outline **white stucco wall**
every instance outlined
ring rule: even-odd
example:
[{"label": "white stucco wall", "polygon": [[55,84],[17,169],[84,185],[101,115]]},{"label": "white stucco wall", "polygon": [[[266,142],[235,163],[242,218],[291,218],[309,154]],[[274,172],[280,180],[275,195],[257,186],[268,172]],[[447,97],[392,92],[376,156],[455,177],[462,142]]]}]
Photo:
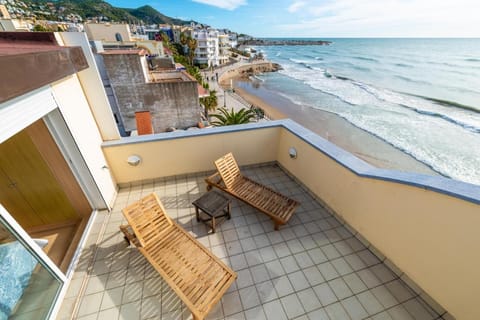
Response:
[{"label": "white stucco wall", "polygon": [[56,108],[56,103],[53,98],[51,90],[49,86],[45,86],[33,91],[0,104],[0,143],[1,143],[11,137]]},{"label": "white stucco wall", "polygon": [[77,75],[89,103],[89,106],[95,118],[103,140],[115,140],[121,138],[108,100],[101,80],[95,60],[85,33],[75,32],[61,32],[56,34],[57,41],[61,42],[64,46],[80,46],[82,49],[90,68],[80,71]]},{"label": "white stucco wall", "polygon": [[107,166],[101,147],[103,141],[87,100],[77,76],[74,75],[54,83],[51,87],[60,111],[89,169],[101,193],[107,204],[112,204],[116,195],[116,185]]}]

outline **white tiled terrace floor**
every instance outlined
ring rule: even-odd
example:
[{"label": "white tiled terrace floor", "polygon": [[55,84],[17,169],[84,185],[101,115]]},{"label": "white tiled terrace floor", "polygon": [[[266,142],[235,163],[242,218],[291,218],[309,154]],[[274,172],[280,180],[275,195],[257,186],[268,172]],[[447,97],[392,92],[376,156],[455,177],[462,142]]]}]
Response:
[{"label": "white tiled terrace floor", "polygon": [[300,201],[301,205],[288,223],[275,232],[271,219],[234,199],[232,209],[232,219],[223,222],[214,235],[204,224],[196,222],[192,202],[205,192],[204,173],[166,178],[136,186],[121,189],[112,212],[98,215],[61,309],[58,319],[191,319],[191,313],[157,273],[134,247],[128,247],[117,227],[125,221],[120,209],[152,192],[156,193],[164,204],[167,213],[239,274],[236,281],[209,315],[207,319],[266,319],[271,320],[294,319],[395,319],[442,319],[428,306],[373,254],[299,185],[274,163],[242,169],[246,175]]}]

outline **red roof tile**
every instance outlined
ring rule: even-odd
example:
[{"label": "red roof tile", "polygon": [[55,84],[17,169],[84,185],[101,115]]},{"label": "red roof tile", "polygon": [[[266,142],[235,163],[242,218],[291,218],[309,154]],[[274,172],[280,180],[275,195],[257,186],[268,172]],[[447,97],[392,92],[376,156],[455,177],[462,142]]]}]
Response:
[{"label": "red roof tile", "polygon": [[209,91],[201,86],[200,84],[196,85],[198,86],[198,92],[200,99],[201,97],[205,97],[209,96]]}]

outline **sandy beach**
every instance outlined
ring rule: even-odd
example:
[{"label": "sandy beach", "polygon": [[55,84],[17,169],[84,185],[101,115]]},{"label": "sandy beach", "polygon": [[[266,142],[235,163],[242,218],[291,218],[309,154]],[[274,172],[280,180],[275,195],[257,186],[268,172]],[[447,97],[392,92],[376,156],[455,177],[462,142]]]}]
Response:
[{"label": "sandy beach", "polygon": [[[342,118],[334,114],[305,106],[297,105],[279,95],[267,90],[260,85],[253,85],[251,81],[240,78],[240,71],[231,71],[224,74],[221,79],[221,84],[233,84],[236,93],[249,103],[262,108],[270,119],[274,120],[278,119],[289,118],[309,129],[374,166],[382,168],[433,175],[439,174],[426,165],[407,154],[365,131],[356,127]],[[246,65],[242,65],[243,70]]]}]

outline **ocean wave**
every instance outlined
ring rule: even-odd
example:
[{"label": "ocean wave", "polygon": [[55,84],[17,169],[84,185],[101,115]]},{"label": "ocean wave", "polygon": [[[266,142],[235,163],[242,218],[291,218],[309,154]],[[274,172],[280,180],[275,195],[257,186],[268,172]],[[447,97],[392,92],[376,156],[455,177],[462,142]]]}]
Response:
[{"label": "ocean wave", "polygon": [[[457,114],[446,109],[444,110],[439,109],[433,105],[428,105],[428,101],[446,107],[453,107],[472,112],[480,113],[476,108],[460,104],[455,102],[432,98],[412,95],[405,93],[398,93],[385,89],[378,89],[371,85],[350,78],[335,74],[329,69],[314,68],[323,73],[323,77],[318,79],[318,74],[313,73],[314,70],[301,72],[290,70],[286,70],[285,74],[292,78],[302,81],[303,83],[320,92],[331,96],[351,106],[368,105],[379,105],[380,108],[385,108],[385,103],[392,104],[402,107],[421,115],[433,117],[441,119],[474,133],[480,133],[480,126],[475,124],[477,117],[480,122],[480,116],[470,119],[468,115],[461,114]],[[423,83],[420,81],[405,78],[403,80],[418,83]],[[423,100],[411,100],[409,96],[418,98]]]},{"label": "ocean wave", "polygon": [[367,67],[356,65],[354,65],[353,68],[357,70],[369,72],[371,71],[371,69]]},{"label": "ocean wave", "polygon": [[470,111],[473,111],[477,113],[480,113],[480,109],[470,106],[466,105],[451,101],[434,98],[424,97],[427,99],[441,105],[448,106],[454,106],[454,107]]},{"label": "ocean wave", "polygon": [[474,77],[474,78],[478,77],[478,74],[474,72],[471,72],[471,68],[467,69],[465,71],[453,69],[451,70],[441,70],[452,74],[456,74],[462,76],[467,76]]},{"label": "ocean wave", "polygon": [[414,79],[411,78],[406,76],[400,75],[393,75],[393,77],[407,82],[419,84],[426,85],[430,86],[433,85],[433,84],[424,80]]},{"label": "ocean wave", "polygon": [[463,70],[480,69],[480,65],[475,64],[477,65],[462,64],[445,62],[430,61],[426,61],[422,63],[424,63],[430,65],[440,66],[452,68],[457,69],[455,70],[461,69]]},{"label": "ocean wave", "polygon": [[[435,161],[424,155],[414,148],[412,149],[410,145],[406,146],[399,141],[394,140],[393,136],[385,135],[378,132],[377,128],[373,127],[365,122],[351,116],[351,114],[333,111],[325,108],[319,105],[314,106],[306,105],[307,106],[315,109],[334,114],[343,119],[355,127],[368,133],[396,149],[408,155],[414,159],[422,163],[430,169],[447,178],[451,178],[449,170],[437,165]],[[283,95],[291,101],[298,105],[305,105],[305,104],[292,98],[287,95]]]},{"label": "ocean wave", "polygon": [[304,56],[310,59],[311,59],[315,60],[316,58],[316,56],[308,54],[305,54]]},{"label": "ocean wave", "polygon": [[423,115],[440,118],[451,123],[455,125],[457,125],[465,129],[474,133],[480,133],[480,128],[470,124],[465,123],[449,116],[438,112],[419,109],[410,106],[404,105],[400,105],[402,106],[411,110],[412,110],[417,113]]},{"label": "ocean wave", "polygon": [[261,78],[257,75],[253,75],[249,77],[251,79],[249,80],[256,81],[264,82],[265,80]]},{"label": "ocean wave", "polygon": [[402,152],[408,155],[414,159],[428,167],[435,172],[446,178],[451,178],[447,170],[443,170],[439,168],[432,163],[424,157],[417,155],[417,152],[407,147],[402,146],[402,144],[389,140],[390,139],[376,132],[376,131],[361,124],[358,124],[353,121],[349,117],[338,114],[336,115],[339,116],[355,127],[360,129],[368,133],[389,145]]},{"label": "ocean wave", "polygon": [[480,58],[468,58],[464,59],[464,61],[473,62],[480,62]]},{"label": "ocean wave", "polygon": [[361,104],[363,104],[358,100],[357,100],[352,97],[346,95],[342,95],[343,92],[326,88],[323,88],[319,86],[315,85],[315,83],[310,83],[306,82],[304,83],[308,85],[312,88],[322,93],[333,97],[351,106],[357,106]]},{"label": "ocean wave", "polygon": [[[465,135],[466,141],[466,145],[461,147],[460,154],[456,153],[458,146],[453,140],[443,140],[441,134],[442,130],[439,131],[440,135],[425,135],[422,127],[425,122],[413,118],[411,123],[402,122],[398,130],[394,129],[396,125],[389,121],[398,117],[393,114],[391,116],[386,113],[375,114],[374,119],[362,113],[357,114],[348,111],[344,112],[341,110],[334,113],[341,117],[356,127],[371,134],[379,139],[410,156],[445,177],[457,179],[472,183],[479,183],[478,176],[480,172],[474,158],[468,160],[459,155],[465,154],[470,154],[470,150],[477,154],[479,150],[471,150],[472,146],[479,146],[475,136],[469,135]],[[438,143],[443,142],[436,148],[430,149],[433,142]],[[403,114],[406,118],[407,122],[411,119],[407,114]],[[410,127],[409,130],[403,130],[404,125]],[[446,130],[452,130],[453,127],[445,127]],[[317,108],[323,110],[323,107]],[[435,126],[434,122],[431,126]]]},{"label": "ocean wave", "polygon": [[341,75],[335,75],[335,78],[340,80],[349,81],[353,81],[352,79]]},{"label": "ocean wave", "polygon": [[[459,146],[456,140],[450,135],[443,135],[441,129],[435,133],[427,129],[421,128],[423,122],[417,120],[413,120],[419,124],[412,126],[409,130],[402,133],[397,130],[391,130],[391,128],[384,130],[378,126],[367,123],[346,117],[349,122],[366,131],[428,166],[433,170],[448,178],[456,179],[476,184],[480,183],[479,177],[480,171],[476,162],[479,156],[478,149],[471,149],[478,146],[478,135],[468,134],[462,135],[465,139],[464,145]],[[429,131],[428,135],[422,134]],[[412,130],[418,130],[414,133]]]},{"label": "ocean wave", "polygon": [[357,56],[353,56],[354,59],[366,61],[373,62],[380,62],[377,59],[369,57]]},{"label": "ocean wave", "polygon": [[413,66],[408,64],[402,63],[395,63],[394,65],[399,67],[406,68],[414,68]]},{"label": "ocean wave", "polygon": [[[414,101],[410,104],[403,103],[405,99],[399,96],[395,97],[396,93],[392,92],[390,95],[385,94],[386,90],[377,89],[367,84],[347,78],[337,76],[334,78],[347,81],[352,85],[357,87],[371,95],[377,100],[395,104],[408,109],[422,115],[439,118],[458,126],[471,132],[476,133],[480,133],[480,126],[476,125],[477,121],[473,120],[467,121],[467,119],[462,119],[462,116],[449,115],[446,109],[444,113],[440,110],[431,110],[434,108],[421,108],[417,106],[411,106],[419,103]],[[442,106],[459,108],[461,110],[472,112],[480,114],[480,110],[473,107],[450,101],[432,98],[413,95],[410,95],[411,96],[433,102]],[[349,97],[343,96],[339,93],[327,92],[330,94],[351,105],[360,105],[360,102],[355,102]],[[410,94],[402,93],[398,94],[408,96]],[[325,89],[321,91],[325,93]]]},{"label": "ocean wave", "polygon": [[290,58],[287,60],[291,60],[290,61],[295,63],[298,64],[310,63],[314,61],[308,60],[298,59],[294,58]]},{"label": "ocean wave", "polygon": [[457,103],[449,101],[437,99],[404,93],[387,92],[386,90],[373,89],[372,87],[360,84],[359,85],[378,99],[386,102],[393,103],[422,115],[439,118],[458,126],[462,127],[462,128],[474,133],[480,133],[480,126],[475,125],[476,121],[472,121],[469,123],[465,119],[461,119],[461,116],[449,115],[446,109],[444,113],[442,110],[433,110],[432,106],[429,107],[425,105],[421,109],[422,101],[411,101],[408,105],[406,99],[398,95],[410,96],[433,102],[442,106],[459,108],[461,110],[471,112],[480,113],[479,111],[474,108]]},{"label": "ocean wave", "polygon": [[301,65],[306,68],[311,69],[313,69],[313,65],[312,67],[311,63],[315,63],[309,60],[303,60],[291,58],[289,58],[290,61],[295,63],[296,64]]},{"label": "ocean wave", "polygon": [[477,107],[470,106],[447,100],[436,98],[426,96],[404,93],[415,97],[416,97],[431,101],[443,106],[452,107],[453,107],[469,111],[472,111],[480,114],[480,109],[476,108]]},{"label": "ocean wave", "polygon": [[436,65],[452,67],[456,68],[461,67],[462,67],[462,65],[456,64],[454,63],[434,61],[424,61],[424,63],[432,65]]},{"label": "ocean wave", "polygon": [[279,95],[287,99],[293,103],[300,106],[303,105],[305,105],[303,101],[299,100],[296,99],[296,98],[289,95],[283,92],[278,92]]},{"label": "ocean wave", "polygon": [[323,72],[324,76],[327,78],[335,78],[335,75],[331,72],[330,71],[325,69]]},{"label": "ocean wave", "polygon": [[[349,105],[354,106],[365,104],[372,103],[370,96],[367,95],[358,90],[358,85],[352,80],[344,76],[334,74],[328,69],[323,70],[323,77],[319,78],[316,70],[311,69],[303,71],[291,67],[280,71],[280,73],[290,78],[301,81],[313,89],[325,94],[332,96]],[[356,94],[352,94],[352,92],[356,92]]]}]

